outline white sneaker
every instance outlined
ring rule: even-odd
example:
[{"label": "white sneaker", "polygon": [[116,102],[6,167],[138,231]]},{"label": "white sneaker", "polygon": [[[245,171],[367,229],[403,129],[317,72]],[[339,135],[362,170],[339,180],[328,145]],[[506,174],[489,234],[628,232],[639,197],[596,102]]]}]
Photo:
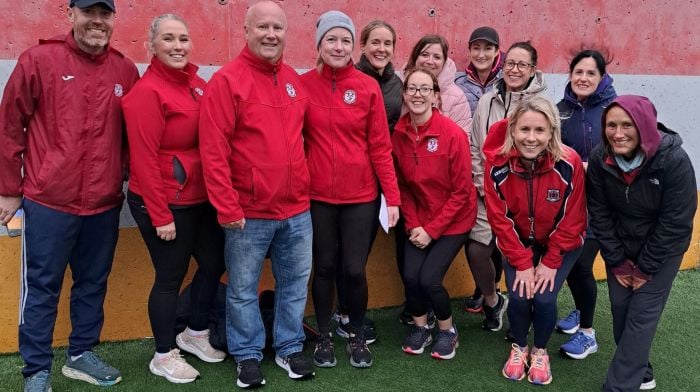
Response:
[{"label": "white sneaker", "polygon": [[155,355],[149,364],[149,369],[154,375],[161,376],[173,383],[187,383],[192,382],[201,374],[185,361],[178,349],[173,349],[164,357],[158,360]]},{"label": "white sneaker", "polygon": [[226,353],[212,347],[209,341],[209,331],[207,330],[205,334],[198,336],[191,336],[185,331],[184,331],[176,336],[176,344],[180,349],[196,356],[203,361],[211,363],[215,363],[223,361],[226,357]]},{"label": "white sneaker", "polygon": [[653,379],[649,380],[645,379],[641,385],[640,386],[640,390],[652,390],[656,388],[656,384],[655,379],[651,378]]}]

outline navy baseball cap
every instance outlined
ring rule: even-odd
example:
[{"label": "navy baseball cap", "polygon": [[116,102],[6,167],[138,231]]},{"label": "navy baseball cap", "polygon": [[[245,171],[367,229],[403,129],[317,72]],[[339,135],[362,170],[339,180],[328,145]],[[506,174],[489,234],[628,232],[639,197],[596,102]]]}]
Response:
[{"label": "navy baseball cap", "polygon": [[112,12],[116,12],[115,3],[114,5],[114,0],[70,0],[69,5],[71,7],[75,6],[79,8],[87,8],[93,5],[100,4],[111,10]]}]

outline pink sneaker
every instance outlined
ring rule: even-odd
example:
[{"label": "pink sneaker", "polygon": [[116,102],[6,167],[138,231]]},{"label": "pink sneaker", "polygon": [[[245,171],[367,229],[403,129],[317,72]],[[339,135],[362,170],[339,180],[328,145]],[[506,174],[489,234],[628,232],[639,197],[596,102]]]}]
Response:
[{"label": "pink sneaker", "polygon": [[525,376],[525,369],[527,365],[528,347],[521,347],[514,343],[513,342],[510,355],[502,370],[502,374],[507,378],[514,381],[521,381]]},{"label": "pink sneaker", "polygon": [[528,373],[528,379],[530,383],[540,385],[546,385],[551,383],[553,379],[550,366],[549,359],[546,349],[534,349],[530,357],[530,367]]}]

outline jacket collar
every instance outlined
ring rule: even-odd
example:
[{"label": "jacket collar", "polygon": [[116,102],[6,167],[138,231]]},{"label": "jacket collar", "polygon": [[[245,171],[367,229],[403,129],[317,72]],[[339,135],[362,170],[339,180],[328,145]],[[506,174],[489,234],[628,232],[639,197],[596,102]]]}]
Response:
[{"label": "jacket collar", "polygon": [[162,62],[154,55],[151,60],[150,69],[155,73],[164,79],[173,82],[181,84],[189,84],[192,79],[196,76],[198,67],[192,63],[188,62],[184,69],[179,70],[169,67]]},{"label": "jacket collar", "polygon": [[246,44],[238,56],[246,63],[262,72],[267,73],[277,73],[281,67],[283,63],[283,56],[274,64],[260,58],[251,51]]},{"label": "jacket collar", "polygon": [[333,68],[324,64],[322,64],[321,74],[324,78],[331,79],[341,80],[346,78],[350,76],[355,69],[351,59],[346,65],[340,68]]},{"label": "jacket collar", "polygon": [[494,60],[492,68],[486,82],[482,84],[478,76],[478,72],[471,61],[465,70],[468,77],[474,82],[482,87],[486,87],[491,81],[495,79],[501,74],[505,55],[505,53],[500,51],[499,52]]},{"label": "jacket collar", "polygon": [[[616,92],[612,84],[614,79],[606,73],[603,76],[599,84],[593,94],[580,104],[585,107],[591,107],[596,106],[605,102],[609,102],[617,96]],[[579,103],[578,98],[571,88],[571,81],[569,81],[565,87],[564,100],[574,105],[578,105]]]},{"label": "jacket collar", "polygon": [[58,42],[63,41],[73,52],[82,57],[88,60],[96,63],[101,64],[105,62],[111,50],[111,48],[108,43],[105,47],[103,52],[97,55],[93,55],[86,52],[81,49],[77,44],[73,35],[72,29],[69,33],[62,37],[55,37],[49,40],[39,42]]},{"label": "jacket collar", "polygon": [[389,81],[395,74],[392,62],[388,63],[381,75],[377,72],[363,53],[360,58],[360,59],[357,65],[356,64],[357,69],[370,76],[377,80],[380,84],[383,82]]},{"label": "jacket collar", "polygon": [[[418,134],[422,137],[435,136],[440,136],[442,128],[442,116],[437,108],[432,108],[432,114],[427,122],[417,127]],[[406,113],[399,121],[395,127],[395,131],[402,133],[412,138],[416,134],[411,121],[410,113]]]}]

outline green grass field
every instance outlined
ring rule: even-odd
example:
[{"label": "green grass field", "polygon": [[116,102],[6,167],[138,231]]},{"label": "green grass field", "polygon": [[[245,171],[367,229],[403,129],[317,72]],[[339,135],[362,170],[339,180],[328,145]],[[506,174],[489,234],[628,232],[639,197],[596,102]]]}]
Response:
[{"label": "green grass field", "polygon": [[[266,356],[262,367],[268,384],[262,389],[269,391],[416,391],[426,389],[434,391],[508,391],[545,389],[549,391],[600,391],[614,348],[606,283],[600,282],[595,323],[600,351],[582,361],[565,359],[557,354],[558,346],[566,340],[566,336],[555,332],[549,345],[554,381],[549,386],[535,387],[526,382],[513,382],[503,378],[499,371],[509,352],[509,344],[503,340],[504,332],[486,332],[480,328],[483,316],[467,314],[459,309],[461,301],[454,300],[455,318],[460,334],[460,345],[455,359],[448,361],[437,361],[426,355],[414,357],[404,354],[400,349],[400,343],[407,330],[397,322],[397,308],[390,308],[371,311],[369,315],[377,324],[380,339],[371,346],[375,359],[375,365],[368,369],[355,369],[350,366],[344,352],[344,340],[335,337],[338,366],[331,369],[317,369],[315,379],[294,382]],[[700,362],[696,356],[700,351],[700,346],[695,336],[700,320],[700,270],[681,272],[678,277],[655,338],[651,360],[654,366],[659,391],[700,391]],[[188,355],[187,360],[198,369],[203,377],[192,384],[175,385],[149,373],[148,364],[153,352],[153,344],[150,339],[128,342],[102,344],[96,351],[123,372],[124,380],[109,391],[223,391],[236,389],[234,363],[230,358],[219,364],[208,364]],[[0,391],[22,391],[21,360],[17,354],[0,356]],[[67,379],[61,375],[60,368],[64,361],[65,350],[58,349],[52,374],[54,391],[96,391],[102,388]],[[569,290],[565,287],[560,295],[560,316],[571,310],[572,302]]]}]

